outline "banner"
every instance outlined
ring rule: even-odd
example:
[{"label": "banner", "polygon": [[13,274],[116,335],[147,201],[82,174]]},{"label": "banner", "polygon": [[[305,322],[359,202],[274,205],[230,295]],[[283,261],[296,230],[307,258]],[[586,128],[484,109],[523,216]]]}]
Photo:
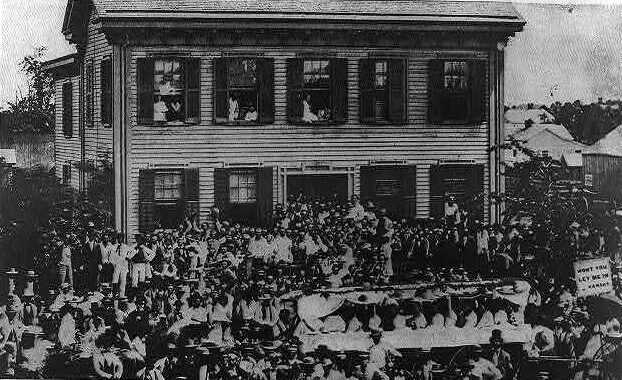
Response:
[{"label": "banner", "polygon": [[605,293],[611,292],[613,289],[610,264],[609,258],[601,258],[595,259],[577,261],[573,263],[574,268],[575,278],[577,286],[577,296],[582,297],[593,295],[599,295]]}]

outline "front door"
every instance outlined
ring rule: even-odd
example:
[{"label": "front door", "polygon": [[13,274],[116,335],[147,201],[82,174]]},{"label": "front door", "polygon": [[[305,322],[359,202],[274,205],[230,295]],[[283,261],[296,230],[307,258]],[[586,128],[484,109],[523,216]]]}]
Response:
[{"label": "front door", "polygon": [[288,199],[297,199],[311,201],[326,201],[333,200],[341,202],[347,201],[348,197],[348,180],[346,174],[319,174],[315,175],[293,175],[287,177],[287,191]]}]

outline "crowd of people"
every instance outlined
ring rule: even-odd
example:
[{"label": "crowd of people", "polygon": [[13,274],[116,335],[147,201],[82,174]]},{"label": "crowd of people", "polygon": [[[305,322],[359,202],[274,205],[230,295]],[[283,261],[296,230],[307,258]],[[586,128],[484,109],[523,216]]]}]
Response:
[{"label": "crowd of people", "polygon": [[[606,231],[572,222],[564,235],[554,235],[543,226],[520,220],[500,225],[488,225],[459,207],[453,197],[446,200],[444,218],[420,220],[394,218],[370,202],[363,204],[355,197],[349,203],[291,200],[285,205],[277,205],[272,213],[273,225],[263,228],[231,222],[215,208],[209,222],[201,223],[191,215],[176,230],[159,230],[134,236],[132,245],[122,233],[85,226],[85,237],[76,236],[69,231],[51,231],[46,245],[56,259],[57,285],[47,296],[10,294],[0,321],[4,369],[10,374],[15,363],[26,359],[28,349],[37,349],[22,342],[26,332],[41,330],[39,341],[52,341],[44,365],[54,376],[77,374],[98,378],[193,379],[432,379],[435,373],[467,379],[513,379],[519,374],[518,359],[553,356],[575,360],[593,360],[609,342],[611,356],[617,352],[616,340],[622,337],[616,315],[594,316],[586,299],[576,298],[570,262],[576,257],[606,255],[618,263],[622,239],[618,226]],[[474,328],[493,330],[485,347],[472,343],[451,361],[443,363],[435,346],[406,353],[393,347],[382,335],[399,329],[439,331],[453,328],[454,334]],[[322,318],[302,318],[297,299],[314,294],[329,300],[333,291],[349,287],[361,290],[385,289],[385,295],[375,303],[365,299],[343,304]],[[528,301],[521,304],[489,296],[486,288],[464,298],[449,294],[444,283],[482,284],[509,277],[520,277],[528,281],[504,283],[509,293],[526,291],[522,284],[528,284]],[[352,351],[319,345],[310,349],[303,342],[305,335],[330,333],[365,334],[370,337],[369,348]],[[519,350],[505,349],[503,329],[527,325],[531,328],[530,338]],[[408,284],[429,284],[406,298],[398,289]],[[580,380],[593,374],[574,364],[571,375]],[[531,378],[556,378],[549,372],[534,372]],[[306,309],[320,307],[312,303]]]}]

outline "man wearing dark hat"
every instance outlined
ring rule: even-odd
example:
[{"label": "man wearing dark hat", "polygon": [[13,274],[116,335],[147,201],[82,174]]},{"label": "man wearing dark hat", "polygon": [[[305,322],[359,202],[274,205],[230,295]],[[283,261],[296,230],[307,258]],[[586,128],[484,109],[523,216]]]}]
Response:
[{"label": "man wearing dark hat", "polygon": [[502,375],[502,379],[506,380],[512,379],[514,375],[514,370],[511,356],[503,347],[502,331],[498,329],[494,329],[490,338],[490,346],[487,358],[489,360],[498,368]]}]

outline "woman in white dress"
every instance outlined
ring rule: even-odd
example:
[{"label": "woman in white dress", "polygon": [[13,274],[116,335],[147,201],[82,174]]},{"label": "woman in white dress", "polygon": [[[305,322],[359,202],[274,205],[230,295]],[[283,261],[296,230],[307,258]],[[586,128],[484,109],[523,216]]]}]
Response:
[{"label": "woman in white dress", "polygon": [[318,116],[311,111],[311,106],[310,104],[311,100],[311,96],[308,94],[304,97],[303,102],[303,121],[307,123],[311,123],[319,120]]}]

